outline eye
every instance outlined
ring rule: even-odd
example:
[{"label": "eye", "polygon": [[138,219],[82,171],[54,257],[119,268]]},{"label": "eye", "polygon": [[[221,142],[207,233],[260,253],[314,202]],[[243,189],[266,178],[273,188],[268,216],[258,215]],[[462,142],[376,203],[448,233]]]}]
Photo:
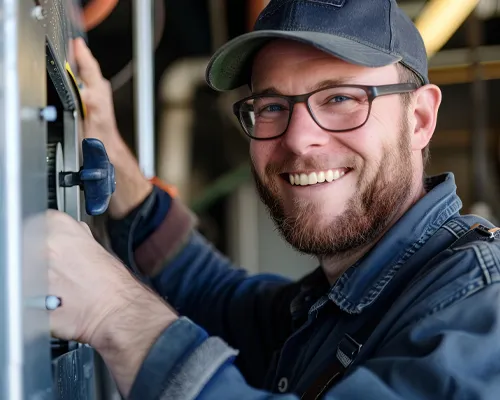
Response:
[{"label": "eye", "polygon": [[344,95],[338,95],[329,99],[329,102],[338,103],[343,102],[349,100],[353,100],[352,98]]},{"label": "eye", "polygon": [[275,111],[279,111],[283,110],[283,107],[281,105],[277,104],[273,104],[266,107],[265,106],[265,111],[271,111],[271,112]]},{"label": "eye", "polygon": [[263,106],[259,109],[259,113],[266,112],[274,112],[283,111],[284,109],[284,107],[282,105],[278,104],[270,104],[268,105]]},{"label": "eye", "polygon": [[264,103],[261,107],[260,106],[256,112],[256,116],[261,117],[266,117],[277,116],[277,114],[281,114],[285,111],[287,111],[287,109],[284,105],[273,103],[272,104],[268,104],[264,105]]}]

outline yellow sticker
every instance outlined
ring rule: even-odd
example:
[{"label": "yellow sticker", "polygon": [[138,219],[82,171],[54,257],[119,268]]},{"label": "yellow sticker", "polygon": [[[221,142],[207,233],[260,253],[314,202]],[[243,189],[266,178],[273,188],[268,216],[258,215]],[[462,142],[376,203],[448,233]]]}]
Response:
[{"label": "yellow sticker", "polygon": [[66,70],[71,78],[72,83],[76,93],[77,94],[80,108],[80,112],[83,120],[84,119],[85,119],[87,113],[86,106],[81,97],[80,90],[78,83],[69,63],[67,62],[65,63]]}]

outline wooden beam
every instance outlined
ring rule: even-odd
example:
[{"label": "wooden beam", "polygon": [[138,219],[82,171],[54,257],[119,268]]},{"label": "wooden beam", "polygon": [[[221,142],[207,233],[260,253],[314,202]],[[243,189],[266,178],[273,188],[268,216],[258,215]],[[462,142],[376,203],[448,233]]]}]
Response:
[{"label": "wooden beam", "polygon": [[[471,83],[474,78],[472,66],[463,64],[465,65],[460,65],[437,67],[429,68],[429,76],[430,82],[440,86],[445,85],[465,83]],[[500,61],[486,61],[481,63],[483,75],[483,79],[486,80],[500,79]]]},{"label": "wooden beam", "polygon": [[[434,149],[438,150],[451,148],[454,149],[470,148],[473,137],[473,132],[463,129],[461,130],[436,130],[433,135],[430,144],[431,151]],[[496,136],[499,134],[493,128],[489,128],[487,133],[488,139],[488,146],[494,147],[497,145]]]},{"label": "wooden beam", "polygon": [[460,148],[469,148],[471,143],[471,135],[469,131],[465,130],[436,130],[436,132],[434,133],[430,143],[430,151],[451,148],[455,149]]}]

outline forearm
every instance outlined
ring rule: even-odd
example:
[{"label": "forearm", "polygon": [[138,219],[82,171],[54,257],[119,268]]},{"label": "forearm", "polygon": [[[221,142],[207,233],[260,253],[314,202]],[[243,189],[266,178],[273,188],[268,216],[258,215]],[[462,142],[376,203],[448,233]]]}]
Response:
[{"label": "forearm", "polygon": [[121,394],[127,399],[132,385],[141,366],[151,348],[161,335],[164,330],[168,327],[178,318],[169,306],[148,289],[135,282],[130,285],[132,289],[124,295],[123,307],[108,318],[92,337],[90,343],[102,357],[115,381]]},{"label": "forearm", "polygon": [[130,150],[123,142],[119,142],[114,146],[112,146],[112,152],[109,156],[115,168],[116,189],[111,199],[108,210],[111,217],[115,219],[120,219],[124,217],[136,207],[143,202],[146,197],[152,192],[152,185],[142,172],[138,164]]}]

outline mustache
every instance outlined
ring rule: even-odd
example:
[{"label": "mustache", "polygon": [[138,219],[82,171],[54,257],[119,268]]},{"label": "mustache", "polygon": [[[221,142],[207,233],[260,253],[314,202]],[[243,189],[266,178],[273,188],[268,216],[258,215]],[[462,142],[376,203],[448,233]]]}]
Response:
[{"label": "mustache", "polygon": [[302,157],[292,156],[282,160],[281,161],[271,162],[265,167],[265,171],[266,175],[273,175],[296,171],[309,171],[311,170],[322,171],[335,168],[342,168],[344,167],[354,169],[357,164],[354,157],[342,158],[342,159],[325,155],[317,155],[313,157]]}]

